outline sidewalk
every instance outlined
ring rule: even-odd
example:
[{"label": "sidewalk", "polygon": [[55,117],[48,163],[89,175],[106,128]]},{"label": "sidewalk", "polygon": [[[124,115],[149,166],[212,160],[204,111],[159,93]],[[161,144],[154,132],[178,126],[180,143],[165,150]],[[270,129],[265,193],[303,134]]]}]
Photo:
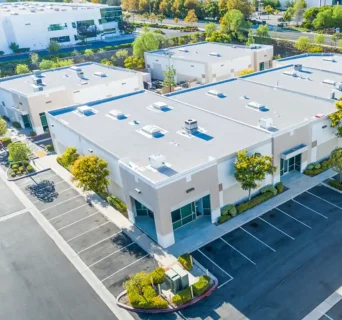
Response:
[{"label": "sidewalk", "polygon": [[97,195],[91,192],[83,192],[80,188],[76,187],[76,184],[71,181],[72,175],[65,169],[56,162],[57,155],[52,155],[44,157],[35,160],[35,165],[39,170],[50,168],[54,171],[73,187],[82,195],[91,195],[95,207],[101,213],[126,233],[130,238],[136,242],[147,252],[155,258],[160,265],[165,266],[173,264],[176,260],[176,258],[162,249],[159,245],[152,241],[148,236],[135,226],[117,210],[110,206],[101,198]]}]

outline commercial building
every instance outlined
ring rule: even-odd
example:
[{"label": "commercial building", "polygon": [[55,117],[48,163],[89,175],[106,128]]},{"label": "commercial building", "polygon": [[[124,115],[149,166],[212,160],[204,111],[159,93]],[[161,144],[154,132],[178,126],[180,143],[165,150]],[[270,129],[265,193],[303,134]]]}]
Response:
[{"label": "commercial building", "polygon": [[71,45],[81,41],[84,37],[89,40],[100,39],[110,36],[116,36],[120,35],[118,24],[122,19],[122,12],[120,7],[111,7],[103,5],[88,3],[66,3],[44,2],[12,2],[0,4],[0,50],[7,54],[13,52],[10,48],[11,43],[16,43],[22,51],[46,49],[50,41],[57,41],[60,45],[65,46]]},{"label": "commercial building", "polygon": [[81,154],[95,154],[108,161],[110,172],[110,191],[127,203],[130,220],[159,242],[163,247],[167,247],[206,224],[215,222],[220,214],[220,209],[228,204],[236,203],[246,198],[247,194],[234,177],[234,161],[239,150],[247,149],[250,153],[259,152],[266,155],[272,155],[277,171],[261,182],[259,187],[276,183],[293,171],[302,172],[309,163],[327,158],[334,148],[340,145],[335,129],[331,128],[328,115],[335,110],[335,101],[342,97],[341,73],[325,71],[305,66],[304,61],[302,65],[289,63],[285,66],[257,73],[241,78],[235,78],[182,91],[163,97],[147,91],[141,91],[105,100],[80,104],[48,112],[48,118],[55,148],[60,154],[68,145],[76,146]]},{"label": "commercial building", "polygon": [[246,46],[206,42],[192,44],[149,52],[145,52],[145,59],[146,69],[150,72],[152,79],[160,80],[164,80],[164,72],[169,65],[173,66],[177,70],[176,78],[176,82],[189,81],[195,80],[201,84],[210,83],[237,76],[245,69],[251,69],[258,71],[271,68],[273,57],[273,46],[257,45]]},{"label": "commercial building", "polygon": [[0,79],[0,115],[5,115],[12,121],[19,122],[23,128],[30,128],[38,134],[40,134],[48,130],[48,125],[46,119],[45,112],[53,109],[94,100],[107,98],[143,89],[143,79],[147,75],[146,81],[149,81],[149,74],[145,74],[125,69],[107,66],[95,63],[84,63],[69,67],[58,68],[46,71],[35,71],[31,74],[26,74]]}]

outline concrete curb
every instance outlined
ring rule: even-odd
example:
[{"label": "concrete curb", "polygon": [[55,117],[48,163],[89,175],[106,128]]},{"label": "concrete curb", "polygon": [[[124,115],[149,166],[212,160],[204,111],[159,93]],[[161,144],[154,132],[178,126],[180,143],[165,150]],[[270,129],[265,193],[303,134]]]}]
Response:
[{"label": "concrete curb", "polygon": [[6,174],[7,180],[12,182],[14,181],[18,181],[18,180],[33,176],[40,173],[50,170],[49,168],[45,169],[44,169],[30,173],[24,176],[19,177],[11,179],[12,178],[8,178],[8,172],[10,168],[9,167],[6,171]]}]

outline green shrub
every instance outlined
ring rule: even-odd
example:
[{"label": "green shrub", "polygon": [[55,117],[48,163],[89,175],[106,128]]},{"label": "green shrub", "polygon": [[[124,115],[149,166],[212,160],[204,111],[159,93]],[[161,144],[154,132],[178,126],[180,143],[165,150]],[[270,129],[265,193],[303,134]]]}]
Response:
[{"label": "green shrub", "polygon": [[34,172],[34,168],[30,165],[29,164],[26,168],[29,173],[30,173]]},{"label": "green shrub", "polygon": [[218,223],[221,224],[231,219],[231,216],[229,215],[222,215],[224,216],[220,216],[218,219]]},{"label": "green shrub", "polygon": [[30,135],[31,137],[36,136],[36,132],[32,131],[30,131]]},{"label": "green shrub", "polygon": [[204,276],[200,276],[199,280],[193,285],[193,292],[195,296],[199,296],[201,295],[209,289],[210,283],[210,277],[209,277],[205,275]]},{"label": "green shrub", "polygon": [[12,122],[13,127],[19,129],[21,128],[21,124],[19,122],[13,121],[15,122]]},{"label": "green shrub", "polygon": [[172,301],[172,303],[178,306],[185,304],[185,303],[190,301],[192,298],[191,294],[191,290],[190,287],[187,288],[181,291],[177,294],[173,296]]},{"label": "green shrub", "polygon": [[47,145],[46,146],[46,150],[49,152],[53,152],[54,150],[54,149],[53,145],[49,145],[51,144]]},{"label": "green shrub", "polygon": [[11,177],[15,177],[16,175],[16,173],[12,171],[10,175]]},{"label": "green shrub", "polygon": [[340,181],[334,180],[329,180],[328,183],[328,185],[332,187],[342,191],[342,183],[338,182]]},{"label": "green shrub", "polygon": [[319,163],[315,163],[314,165],[314,169],[320,169],[321,168],[321,164]]},{"label": "green shrub", "polygon": [[11,167],[12,169],[16,169],[20,166],[17,164],[11,164]]},{"label": "green shrub", "polygon": [[8,122],[11,120],[6,116],[4,115],[3,114],[2,119]]},{"label": "green shrub", "polygon": [[20,173],[23,173],[24,171],[24,167],[22,166],[21,165],[18,169],[19,174]]},{"label": "green shrub", "polygon": [[314,164],[310,164],[307,166],[307,170],[313,170],[314,168]]},{"label": "green shrub", "polygon": [[229,215],[233,217],[235,217],[237,213],[237,211],[234,205],[231,204],[226,206],[221,210],[221,214],[224,216]]},{"label": "green shrub", "polygon": [[278,192],[278,194],[282,193],[284,190],[284,186],[282,182],[280,182],[276,184],[276,188]]},{"label": "green shrub", "polygon": [[25,167],[29,165],[29,160],[24,160],[20,163]]},{"label": "green shrub", "polygon": [[158,295],[156,293],[155,291],[151,285],[146,285],[143,289],[143,295],[146,300],[150,300]]},{"label": "green shrub", "polygon": [[56,160],[60,165],[69,170],[70,166],[72,166],[77,159],[79,158],[79,153],[78,155],[76,147],[69,147],[68,146],[62,155],[58,156]]},{"label": "green shrub", "polygon": [[239,214],[248,210],[270,199],[274,196],[273,193],[269,192],[265,192],[267,193],[260,194],[256,196],[250,200],[240,204],[237,206],[237,210]]},{"label": "green shrub", "polygon": [[107,196],[107,198],[106,199],[109,204],[122,213],[123,213],[127,211],[127,207],[125,203],[118,198],[112,195],[113,196]]},{"label": "green shrub", "polygon": [[166,300],[165,300],[159,296],[154,297],[151,301],[151,307],[157,309],[163,309],[168,308],[168,304]]},{"label": "green shrub", "polygon": [[330,168],[329,159],[322,161],[321,164],[321,169],[324,171]]},{"label": "green shrub", "polygon": [[327,159],[319,163],[315,163],[309,164],[305,170],[304,169],[304,174],[305,174],[312,177],[317,175],[329,169],[330,165],[329,164],[329,159]]},{"label": "green shrub", "polygon": [[165,283],[165,270],[163,268],[159,267],[158,267],[148,275],[148,277],[153,279],[153,283],[154,285],[163,283],[164,281]]},{"label": "green shrub", "polygon": [[271,192],[273,195],[274,197],[277,193],[277,189],[272,185],[269,185],[264,187],[260,190],[261,194],[264,194],[268,192]]},{"label": "green shrub", "polygon": [[7,137],[5,137],[1,139],[2,142],[4,146],[5,146],[9,145],[12,141],[11,138]]},{"label": "green shrub", "polygon": [[178,261],[185,269],[189,271],[192,270],[193,266],[191,256],[189,253],[186,253],[178,257]]}]

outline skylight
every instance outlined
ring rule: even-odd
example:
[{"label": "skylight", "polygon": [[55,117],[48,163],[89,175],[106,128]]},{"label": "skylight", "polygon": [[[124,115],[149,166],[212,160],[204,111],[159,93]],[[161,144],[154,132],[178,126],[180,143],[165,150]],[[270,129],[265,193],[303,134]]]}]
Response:
[{"label": "skylight", "polygon": [[212,96],[220,98],[224,98],[226,96],[220,91],[211,89],[211,90],[208,91],[207,94]]},{"label": "skylight", "polygon": [[254,110],[262,112],[266,112],[270,110],[269,109],[263,105],[254,101],[252,101],[248,103],[247,106],[248,107]]}]

